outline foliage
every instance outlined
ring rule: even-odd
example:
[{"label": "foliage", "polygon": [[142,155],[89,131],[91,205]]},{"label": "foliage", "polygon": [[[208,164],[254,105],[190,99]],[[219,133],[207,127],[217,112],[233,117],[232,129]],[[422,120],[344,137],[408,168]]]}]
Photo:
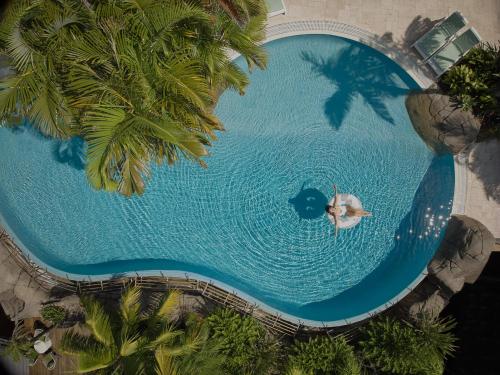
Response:
[{"label": "foliage", "polygon": [[224,367],[228,373],[237,375],[244,374],[260,374],[265,372],[272,364],[276,362],[277,350],[277,344],[269,338],[261,324],[253,318],[249,316],[242,316],[229,309],[221,309],[208,317],[208,323],[210,330],[210,334],[219,348],[220,352],[226,356]]},{"label": "foliage", "polygon": [[219,7],[225,12],[234,20],[239,24],[243,25],[249,22],[251,18],[257,16],[267,13],[266,5],[265,1],[261,0],[208,0],[208,3],[213,7]]},{"label": "foliage", "polygon": [[361,371],[360,366],[353,349],[348,343],[344,336],[338,336],[334,338],[322,337],[310,338],[308,342],[296,341],[292,347],[289,359],[292,369],[299,370],[307,374],[320,375],[325,375],[329,374],[336,375],[359,375]]},{"label": "foliage", "polygon": [[86,172],[89,181],[94,188],[120,192],[126,196],[143,193],[151,162],[174,164],[181,156],[205,166],[203,159],[216,131],[223,129],[222,123],[211,113],[219,93],[227,88],[236,90],[243,94],[248,81],[247,74],[228,58],[227,50],[240,52],[250,67],[265,68],[267,55],[258,43],[263,39],[266,17],[264,0],[213,1],[195,2],[188,0],[85,1],[81,0],[20,0],[10,3],[0,25],[0,52],[7,55],[14,73],[0,81],[0,120],[4,125],[14,126],[26,119],[44,134],[58,138],[81,136],[89,144],[86,153]]},{"label": "foliage", "polygon": [[454,322],[448,319],[440,320],[424,316],[414,325],[388,318],[370,322],[364,332],[365,338],[359,343],[365,360],[380,370],[393,374],[414,375],[437,375],[443,373],[445,357],[453,352],[455,348],[454,342],[456,341],[450,330],[454,327]]},{"label": "foliage", "polygon": [[54,305],[47,305],[42,307],[40,312],[41,316],[44,320],[52,322],[55,326],[61,323],[65,320],[66,316],[66,311],[63,307]]},{"label": "foliage", "polygon": [[18,362],[24,357],[33,360],[36,358],[37,354],[33,347],[32,337],[29,333],[24,327],[22,323],[17,322],[13,331],[12,336],[9,342],[2,351],[1,354],[3,356],[10,357],[14,362]]},{"label": "foliage", "polygon": [[444,89],[459,106],[466,110],[471,110],[477,115],[487,120],[486,127],[489,128],[489,122],[493,122],[496,128],[491,129],[493,134],[500,136],[500,129],[497,125],[500,121],[500,46],[485,43],[476,48],[472,49],[458,64],[449,70],[442,78],[441,83]]},{"label": "foliage", "polygon": [[203,373],[216,374],[222,360],[208,344],[208,330],[201,319],[190,317],[183,325],[175,319],[175,310],[181,294],[173,290],[158,303],[141,310],[141,290],[136,287],[131,287],[123,293],[118,311],[107,312],[99,302],[92,298],[83,298],[82,302],[86,310],[85,325],[92,335],[86,336],[73,330],[64,335],[62,341],[62,349],[67,354],[75,355],[78,360],[78,372],[83,373],[98,372],[104,374],[149,374],[172,375],[182,373],[187,375]]},{"label": "foliage", "polygon": [[443,359],[448,356],[451,356],[456,349],[456,343],[457,339],[452,332],[456,325],[455,320],[449,317],[441,318],[436,317],[426,314],[421,314],[416,321],[414,325],[422,338],[423,343],[427,346],[431,347],[433,351],[437,353],[439,357]]}]

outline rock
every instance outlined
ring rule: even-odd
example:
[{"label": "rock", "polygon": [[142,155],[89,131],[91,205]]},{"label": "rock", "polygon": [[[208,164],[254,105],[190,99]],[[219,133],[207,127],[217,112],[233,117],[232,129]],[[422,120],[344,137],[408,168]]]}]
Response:
[{"label": "rock", "polygon": [[16,297],[12,290],[10,290],[0,293],[0,305],[6,315],[10,316],[10,319],[14,321],[18,319],[19,312],[23,312],[25,305],[24,301]]},{"label": "rock", "polygon": [[435,277],[439,282],[453,293],[460,291],[465,283],[473,284],[476,281],[484,268],[495,245],[495,239],[485,226],[476,220],[462,215],[454,215],[449,222],[445,236],[438,250],[433,259],[428,266],[429,273]]},{"label": "rock", "polygon": [[423,313],[436,317],[445,308],[452,296],[460,291],[466,283],[472,284],[476,281],[484,268],[495,245],[495,239],[485,226],[479,222],[466,216],[454,215],[449,222],[445,236],[433,259],[428,266],[429,275],[409,294],[399,302],[398,306],[404,314],[416,319]]},{"label": "rock", "polygon": [[423,314],[428,316],[435,317],[439,316],[440,312],[445,308],[449,301],[448,299],[442,296],[439,290],[435,290],[429,297],[424,300],[419,302],[414,303],[409,309],[409,313],[412,318],[416,320]]},{"label": "rock", "polygon": [[458,154],[465,148],[476,140],[481,125],[478,119],[473,116],[471,112],[464,111],[453,104],[448,96],[437,93],[433,93],[429,92],[416,92],[409,95],[406,100],[406,107],[414,127],[417,132],[431,149],[438,153],[449,153]]}]

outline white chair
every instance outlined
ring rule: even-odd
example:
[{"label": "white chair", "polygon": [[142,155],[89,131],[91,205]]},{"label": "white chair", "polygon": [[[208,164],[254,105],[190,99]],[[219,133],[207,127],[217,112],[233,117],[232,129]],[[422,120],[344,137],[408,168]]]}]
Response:
[{"label": "white chair", "polygon": [[441,48],[465,26],[467,25],[467,20],[460,12],[456,11],[450,15],[445,19],[436,25],[430,30],[416,41],[412,46],[417,50],[424,60],[428,59]]},{"label": "white chair", "polygon": [[458,36],[433,55],[427,62],[430,67],[434,70],[438,77],[442,75],[454,65],[482,40],[474,28],[470,28]]},{"label": "white chair", "polygon": [[283,0],[266,0],[266,2],[268,10],[268,17],[271,17],[282,14],[286,14],[286,8],[284,3]]}]

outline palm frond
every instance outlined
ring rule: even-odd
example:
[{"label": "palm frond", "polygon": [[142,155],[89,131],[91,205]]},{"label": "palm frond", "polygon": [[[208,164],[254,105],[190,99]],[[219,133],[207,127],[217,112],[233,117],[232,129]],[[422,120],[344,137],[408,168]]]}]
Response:
[{"label": "palm frond", "polygon": [[161,319],[166,320],[170,320],[172,317],[176,308],[179,306],[180,298],[182,293],[177,290],[171,290],[168,295],[163,301],[156,312],[156,316]]},{"label": "palm frond", "polygon": [[109,315],[104,310],[101,304],[92,298],[87,297],[81,299],[86,312],[85,317],[85,324],[90,330],[93,336],[98,341],[109,348],[115,347],[115,343]]},{"label": "palm frond", "polygon": [[200,348],[202,344],[202,339],[198,336],[184,343],[179,345],[169,346],[165,345],[160,347],[156,350],[162,353],[162,355],[167,355],[173,357],[180,357],[185,356],[191,354]]},{"label": "palm frond", "polygon": [[180,337],[183,333],[182,331],[173,329],[173,327],[167,327],[148,344],[149,349],[155,349],[161,346],[168,345],[166,344],[171,344],[176,338]]},{"label": "palm frond", "polygon": [[172,357],[160,351],[156,351],[155,353],[156,365],[155,370],[157,375],[181,375]]},{"label": "palm frond", "polygon": [[135,286],[127,289],[122,295],[120,305],[120,311],[122,318],[126,325],[134,325],[139,318],[140,308],[140,303],[141,291],[139,287]]},{"label": "palm frond", "polygon": [[138,350],[140,346],[140,337],[138,333],[137,335],[136,335],[132,337],[126,337],[122,338],[119,354],[123,357],[126,357],[134,355]]}]

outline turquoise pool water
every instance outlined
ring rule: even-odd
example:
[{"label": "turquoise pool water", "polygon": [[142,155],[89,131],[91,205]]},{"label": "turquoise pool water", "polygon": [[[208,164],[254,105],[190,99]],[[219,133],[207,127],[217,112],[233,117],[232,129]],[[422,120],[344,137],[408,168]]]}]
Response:
[{"label": "turquoise pool water", "polygon": [[[224,283],[275,309],[301,319],[328,322],[354,317],[380,306],[404,290],[420,273],[439,245],[450,213],[454,186],[453,160],[450,155],[437,156],[430,151],[414,131],[404,105],[405,95],[418,86],[401,68],[376,51],[360,44],[333,36],[308,35],[286,38],[267,43],[270,59],[268,70],[251,73],[251,84],[244,97],[229,91],[221,97],[216,111],[226,128],[212,148],[207,170],[184,161],[173,167],[155,168],[146,192],[142,197],[125,198],[121,196],[92,190],[84,177],[83,141],[60,142],[43,138],[28,127],[15,130],[0,129],[0,212],[4,222],[27,250],[39,260],[58,272],[92,276],[146,270],[174,270],[193,273]],[[373,214],[353,229],[341,231],[335,240],[334,229],[324,214],[324,206],[332,194],[333,182],[344,192],[355,194]]]}]

